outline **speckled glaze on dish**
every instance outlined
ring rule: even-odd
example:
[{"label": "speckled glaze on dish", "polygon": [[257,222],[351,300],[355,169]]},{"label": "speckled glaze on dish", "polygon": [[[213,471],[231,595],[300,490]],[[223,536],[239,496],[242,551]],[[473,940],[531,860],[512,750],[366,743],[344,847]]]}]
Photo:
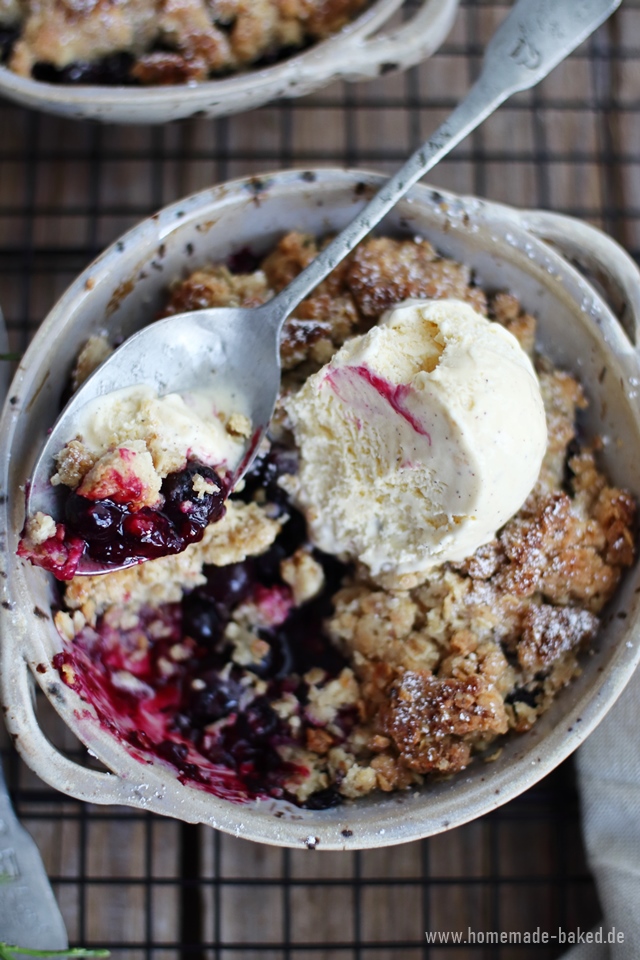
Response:
[{"label": "speckled glaze on dish", "polygon": [[[170,279],[247,246],[261,254],[289,229],[322,233],[344,227],[384,178],[360,172],[322,170],[288,172],[221,185],[176,203],[140,224],[107,250],[73,283],[42,324],[11,386],[0,429],[2,516],[6,548],[0,572],[1,684],[7,724],[24,759],[46,782],[70,795],[93,802],[127,804],[193,822],[201,822],[248,839],[287,846],[326,849],[372,848],[428,836],[485,814],[531,786],[574,750],[607,712],[628,681],[639,658],[640,572],[636,566],[626,575],[606,616],[592,656],[584,658],[583,671],[528,733],[507,739],[498,760],[486,764],[479,760],[455,778],[402,793],[372,796],[323,811],[304,810],[277,800],[232,803],[177,781],[175,769],[158,762],[140,763],[95,718],[89,706],[61,682],[51,660],[63,647],[50,615],[52,584],[45,573],[15,558],[24,509],[21,489],[59,404],[61,391],[80,345],[107,322],[113,334],[127,335],[156,313]],[[539,341],[552,362],[579,375],[592,402],[584,420],[588,431],[605,437],[603,460],[610,479],[640,496],[637,465],[640,449],[640,364],[636,345],[640,310],[640,274],[628,255],[598,231],[575,220],[541,212],[515,210],[473,198],[461,198],[418,185],[381,225],[381,232],[426,236],[442,253],[473,266],[481,286],[511,290],[539,320]],[[113,774],[85,769],[59,754],[40,731],[29,688],[32,674],[64,721]],[[602,295],[604,291],[616,309],[624,303],[623,328]],[[581,264],[595,280],[589,283],[570,261]]]},{"label": "speckled glaze on dish", "polygon": [[377,0],[350,24],[338,33],[298,54],[266,68],[250,70],[222,79],[193,84],[157,87],[123,87],[56,85],[18,76],[6,67],[0,66],[0,93],[22,105],[67,117],[99,120],[106,123],[160,123],[196,116],[222,116],[253,109],[273,100],[302,96],[337,79],[358,80],[371,79],[385,72],[409,68],[432,55],[446,37],[452,25],[459,0],[424,0],[413,16],[399,27],[384,33],[380,31],[403,5],[404,0]]}]

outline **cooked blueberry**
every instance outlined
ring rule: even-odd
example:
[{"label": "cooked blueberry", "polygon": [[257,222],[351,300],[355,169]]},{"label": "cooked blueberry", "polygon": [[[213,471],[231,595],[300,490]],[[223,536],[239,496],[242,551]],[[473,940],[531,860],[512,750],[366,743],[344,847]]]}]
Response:
[{"label": "cooked blueberry", "polygon": [[162,556],[166,554],[178,552],[184,547],[169,519],[160,512],[148,509],[143,510],[125,516],[122,524],[125,543],[134,553],[137,549],[143,551],[144,555],[150,558]]},{"label": "cooked blueberry", "polygon": [[204,571],[207,578],[207,584],[198,591],[213,599],[216,603],[230,611],[249,596],[256,583],[255,563],[251,557],[244,561],[222,567],[208,566]]},{"label": "cooked blueberry", "polygon": [[128,741],[134,746],[140,749],[148,750],[152,748],[153,744],[146,732],[139,730],[133,730],[128,736]]},{"label": "cooked blueberry", "polygon": [[121,508],[107,500],[95,502],[76,494],[72,494],[67,501],[65,513],[67,524],[75,534],[87,540],[102,540],[113,538],[119,530],[123,515]]},{"label": "cooked blueberry", "polygon": [[35,80],[47,83],[62,83],[60,71],[51,64],[39,62],[32,67],[32,75]]},{"label": "cooked blueberry", "polygon": [[206,684],[203,689],[191,689],[189,695],[187,706],[187,712],[193,719],[195,726],[203,726],[227,716],[237,710],[242,692],[242,687],[233,679],[222,679],[216,671],[212,671],[199,678]]},{"label": "cooked blueberry", "polygon": [[300,547],[307,542],[308,538],[306,521],[303,515],[296,509],[288,508],[289,518],[283,525],[282,530],[277,539],[278,544],[285,549],[288,555],[292,554]]},{"label": "cooked blueberry", "polygon": [[523,703],[532,708],[537,706],[539,691],[530,691],[523,687],[519,687],[509,693],[505,699],[505,702],[511,704],[518,703]]},{"label": "cooked blueberry", "polygon": [[165,740],[158,744],[156,748],[159,755],[163,757],[180,768],[189,753],[186,744]]},{"label": "cooked blueberry", "polygon": [[289,675],[293,668],[293,657],[285,634],[270,631],[262,630],[260,636],[269,643],[269,652],[260,664],[252,664],[247,668],[262,678],[279,680]]},{"label": "cooked blueberry", "polygon": [[[221,480],[211,468],[197,463],[190,463],[185,469],[168,475],[163,482],[161,492],[165,499],[163,511],[172,521],[180,535],[188,542],[200,539],[204,528],[210,523],[220,519],[226,509],[224,505],[226,497]],[[215,486],[214,492],[195,492],[193,484],[197,475]]]},{"label": "cooked blueberry", "polygon": [[251,500],[258,490],[264,491],[268,500],[284,506],[289,503],[287,493],[277,483],[278,478],[283,474],[296,474],[298,460],[296,451],[274,443],[268,453],[255,461],[250,470],[245,476],[245,489],[241,495],[244,500]]},{"label": "cooked blueberry", "polygon": [[298,469],[298,454],[295,448],[287,447],[280,444],[273,443],[269,452],[268,459],[272,470],[275,472],[274,479],[285,474],[296,474]]},{"label": "cooked blueberry", "polygon": [[266,698],[257,698],[249,707],[246,713],[247,721],[253,735],[262,739],[272,736],[276,731],[280,722],[278,717]]},{"label": "cooked blueberry", "polygon": [[306,809],[315,810],[323,810],[340,805],[345,801],[335,788],[330,787],[312,794],[301,806]]},{"label": "cooked blueberry", "polygon": [[174,716],[172,726],[176,731],[187,737],[193,737],[193,727],[191,719],[186,713],[178,712]]},{"label": "cooked blueberry", "polygon": [[268,587],[281,582],[280,569],[280,564],[289,554],[286,548],[278,542],[279,537],[266,552],[255,558],[255,568],[257,578],[261,584]]},{"label": "cooked blueberry", "polygon": [[343,585],[345,578],[350,571],[350,567],[336,558],[316,549],[312,554],[315,560],[321,564],[324,573],[325,583],[323,594],[314,601],[321,617],[327,617],[333,613],[332,597]]},{"label": "cooked blueberry", "polygon": [[164,480],[162,486],[162,493],[166,501],[164,510],[176,509],[181,510],[183,503],[192,501],[198,498],[193,488],[193,482],[196,475],[201,476],[204,480],[214,484],[218,490],[222,487],[221,481],[212,469],[196,462],[191,462],[182,470],[169,474]]},{"label": "cooked blueberry", "polygon": [[201,778],[197,765],[187,761],[188,749],[186,744],[176,742],[168,740],[165,740],[156,746],[156,750],[159,755],[174,765],[185,776],[192,779],[200,780]]},{"label": "cooked blueberry", "polygon": [[130,53],[124,52],[118,52],[109,55],[98,61],[97,68],[94,74],[95,78],[93,82],[109,85],[122,85],[132,83],[131,70],[135,58]]},{"label": "cooked blueberry", "polygon": [[230,256],[227,261],[227,265],[232,274],[248,274],[252,273],[258,269],[260,262],[260,258],[255,255],[249,248],[245,246]]},{"label": "cooked blueberry", "polygon": [[321,599],[293,611],[284,623],[274,631],[283,650],[287,650],[292,662],[292,671],[301,676],[314,667],[319,667],[336,676],[348,663],[324,634],[322,628],[322,616],[317,612],[323,608]]},{"label": "cooked blueberry", "polygon": [[104,85],[120,85],[129,84],[133,81],[130,73],[134,58],[131,54],[124,52],[118,52],[94,61],[77,61],[59,69],[52,64],[44,62],[35,63],[32,74],[35,79],[44,82],[59,84],[78,85],[82,84],[91,85],[99,84]]},{"label": "cooked blueberry", "polygon": [[186,635],[191,637],[203,646],[212,647],[220,640],[225,624],[213,602],[203,597],[196,595],[186,596],[183,602],[183,630]]},{"label": "cooked blueberry", "polygon": [[97,64],[92,62],[82,61],[78,61],[65,67],[60,70],[60,78],[62,83],[73,84],[92,84],[96,82],[99,71]]},{"label": "cooked blueberry", "polygon": [[247,707],[242,716],[242,725],[246,726],[249,736],[255,741],[266,741],[275,734],[279,726],[279,718],[265,697],[258,697]]}]

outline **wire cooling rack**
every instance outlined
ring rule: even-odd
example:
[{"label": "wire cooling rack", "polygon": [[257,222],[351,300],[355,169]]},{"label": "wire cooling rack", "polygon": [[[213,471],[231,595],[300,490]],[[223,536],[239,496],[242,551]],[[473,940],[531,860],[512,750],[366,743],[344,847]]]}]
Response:
[{"label": "wire cooling rack", "polygon": [[[599,917],[598,902],[581,846],[576,789],[568,763],[523,796],[481,820],[429,840],[386,850],[347,854],[278,850],[127,809],[84,805],[52,792],[6,750],[9,780],[19,814],[40,845],[74,945],[104,947],[123,960],[494,960],[552,960],[563,952],[557,940],[546,946],[467,944],[428,944],[424,932],[563,931],[589,928]],[[0,297],[14,350],[22,351],[57,296],[98,251],[145,215],[176,198],[225,179],[289,166],[355,166],[391,171],[438,125],[475,77],[485,42],[509,5],[491,0],[463,1],[453,32],[439,53],[419,68],[361,85],[336,84],[307,98],[272,105],[247,115],[214,121],[192,120],[160,128],[103,126],[61,120],[0,104]],[[640,0],[626,0],[614,18],[538,88],[509,102],[429,176],[434,185],[522,206],[539,206],[583,217],[602,227],[639,257],[640,111]],[[82,757],[82,751],[45,704],[42,721],[53,740]]]}]

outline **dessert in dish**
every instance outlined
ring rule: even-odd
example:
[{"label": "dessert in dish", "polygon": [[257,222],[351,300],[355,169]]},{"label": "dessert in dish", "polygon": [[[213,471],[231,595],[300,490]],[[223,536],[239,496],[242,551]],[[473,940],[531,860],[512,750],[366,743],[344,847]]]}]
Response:
[{"label": "dessert in dish", "polygon": [[[225,501],[233,485],[233,471],[240,461],[252,426],[248,418],[238,411],[224,415],[214,393],[170,394],[159,398],[150,387],[140,386],[114,392],[88,403],[82,411],[78,434],[58,453],[51,483],[66,491],[63,524],[41,512],[27,518],[18,553],[63,580],[71,580],[83,555],[104,564],[130,564],[183,551],[188,544],[201,540],[208,524],[219,520],[225,513]],[[79,386],[90,363],[98,363],[109,352],[106,342],[96,338],[89,341],[79,358],[73,380]]]},{"label": "dessert in dish", "polygon": [[[466,267],[439,256],[425,240],[378,238],[365,241],[298,309],[286,324],[282,347],[284,386],[266,445],[243,484],[228,500],[226,516],[207,527],[202,540],[182,552],[105,576],[76,578],[66,585],[55,620],[65,644],[54,661],[63,681],[94,707],[101,722],[142,761],[168,764],[183,781],[228,798],[281,797],[319,809],[378,790],[389,791],[463,770],[475,754],[494,755],[500,735],[528,730],[579,669],[579,653],[588,649],[598,630],[601,611],[636,554],[632,534],[636,506],[629,494],[610,485],[597,466],[597,439],[579,436],[575,413],[587,403],[578,381],[534,352],[535,321],[508,292],[484,293]],[[303,492],[305,443],[295,443],[296,404],[304,406],[305,385],[354,338],[367,337],[386,311],[406,300],[460,300],[514,336],[533,362],[546,416],[547,443],[535,486],[518,511],[469,556],[410,569],[376,569],[341,546],[337,556],[316,545]],[[283,287],[316,254],[316,240],[291,233],[261,260],[242,250],[226,266],[203,267],[173,287],[165,313],[229,302],[259,302]]]},{"label": "dessert in dish", "polygon": [[80,4],[62,0],[0,0],[0,48],[10,68],[18,74],[49,82],[96,84],[117,84],[136,83],[146,85],[190,83],[273,62],[340,30],[363,10],[369,0],[211,0],[207,4],[201,0],[122,0],[118,4],[103,0],[85,0]]}]

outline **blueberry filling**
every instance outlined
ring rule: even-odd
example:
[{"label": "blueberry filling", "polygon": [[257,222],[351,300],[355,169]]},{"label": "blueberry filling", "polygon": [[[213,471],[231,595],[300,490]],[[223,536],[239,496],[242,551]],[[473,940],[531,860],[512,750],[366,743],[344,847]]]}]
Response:
[{"label": "blueberry filling", "polygon": [[[256,557],[225,567],[204,567],[208,582],[184,597],[181,603],[143,611],[131,634],[100,619],[94,629],[79,633],[73,646],[53,659],[63,678],[97,707],[101,721],[134,748],[156,756],[177,769],[180,782],[192,782],[219,795],[237,798],[268,796],[300,802],[287,792],[287,782],[299,768],[282,756],[281,747],[302,745],[310,722],[304,712],[309,688],[302,675],[313,667],[323,667],[330,679],[338,675],[347,663],[321,631],[321,620],[331,609],[331,595],[347,569],[332,558],[317,555],[325,570],[325,587],[319,597],[292,612],[280,626],[259,631],[267,649],[261,661],[242,667],[234,663],[224,631],[238,605],[272,587],[272,575],[266,583]],[[274,708],[275,702],[293,694],[301,724],[297,735]],[[344,801],[336,789],[317,790],[302,805],[309,809],[326,809]],[[142,692],[118,685],[122,671],[133,672]],[[168,677],[165,668],[177,643],[184,651]],[[356,719],[345,710],[339,720],[346,736]],[[141,632],[149,638],[142,658],[137,651]],[[212,769],[229,771],[225,780],[211,773]],[[261,683],[261,693],[251,689],[250,678]]]},{"label": "blueberry filling", "polygon": [[118,52],[94,61],[79,61],[60,68],[45,62],[36,63],[32,70],[33,78],[39,81],[53,84],[74,85],[99,85],[114,86],[135,84],[136,80],[131,75],[131,69],[135,61],[134,55],[124,52]]},{"label": "blueberry filling", "polygon": [[214,601],[197,593],[194,593],[186,597],[183,603],[183,629],[186,634],[198,642],[203,648],[214,650],[221,639],[225,625],[223,615]]},{"label": "blueberry filling", "polygon": [[[103,564],[129,565],[181,552],[190,544],[201,540],[208,525],[221,519],[226,511],[227,486],[210,467],[192,461],[185,469],[168,475],[161,485],[162,509],[156,510],[146,507],[134,512],[125,504],[117,503],[110,499],[90,499],[71,492],[66,500],[64,522],[56,525],[55,533],[42,542],[32,543],[24,529],[17,554],[51,572],[60,580],[72,580],[83,555]],[[196,475],[200,478],[199,491],[193,487]]]},{"label": "blueberry filling", "polygon": [[[201,540],[207,525],[220,519],[225,511],[226,488],[212,469],[201,464],[191,463],[184,470],[167,475],[160,490],[165,502],[161,511],[144,508],[132,513],[126,505],[117,504],[110,500],[91,500],[74,493],[67,500],[65,517],[67,530],[74,536],[86,541],[86,552],[91,558],[104,563],[117,563],[152,559],[181,552],[189,544]],[[192,487],[196,474],[215,485],[216,490],[197,495]]]},{"label": "blueberry filling", "polygon": [[306,809],[315,810],[323,810],[343,804],[343,798],[334,787],[330,787],[312,794],[301,806]]},{"label": "blueberry filling", "polygon": [[538,702],[541,691],[539,690],[529,690],[523,687],[519,687],[509,693],[505,699],[505,703],[512,704],[522,703],[531,708],[534,709],[538,706]]},{"label": "blueberry filling", "polygon": [[267,454],[256,459],[245,476],[245,487],[240,497],[247,502],[251,501],[258,491],[262,491],[267,500],[271,503],[279,506],[289,514],[290,510],[289,499],[285,491],[278,483],[280,477],[287,474],[296,474],[298,470],[298,458],[296,450],[274,443]]},{"label": "blueberry filling", "polygon": [[[57,67],[50,63],[42,61],[35,64],[32,69],[33,78],[41,82],[62,85],[139,86],[140,82],[132,71],[137,59],[134,55],[125,51],[119,51],[91,61],[82,60],[71,63],[63,67]],[[308,43],[303,46],[287,46],[267,51],[250,66],[254,69],[260,69],[284,61],[312,45]],[[19,30],[12,28],[0,28],[0,63],[7,59],[15,42],[19,35]],[[158,42],[148,53],[176,53],[175,49]],[[211,76],[220,78],[230,75],[234,72],[230,67],[224,67],[212,72]],[[227,29],[226,25],[216,23],[219,28]],[[243,269],[236,272],[252,272]]]},{"label": "blueberry filling", "polygon": [[227,258],[227,266],[231,273],[236,274],[250,274],[255,272],[260,267],[261,259],[246,245]]},{"label": "blueberry filling", "polygon": [[[332,597],[348,569],[334,558],[315,551],[314,558],[323,566],[325,585],[318,597],[290,611],[281,624],[255,630],[263,655],[242,666],[233,660],[233,648],[225,632],[240,605],[258,599],[271,591],[288,590],[280,575],[280,562],[308,542],[304,518],[291,506],[277,481],[280,475],[295,471],[295,457],[286,449],[275,447],[251,468],[241,498],[251,500],[259,488],[289,516],[271,547],[264,554],[227,566],[204,566],[206,582],[184,596],[181,603],[141,611],[132,631],[109,625],[108,618],[99,619],[96,627],[76,636],[73,646],[53,660],[64,678],[97,707],[101,721],[144,756],[154,755],[178,770],[178,779],[233,799],[268,796],[300,803],[287,789],[287,783],[300,769],[286,758],[286,748],[304,746],[307,732],[315,724],[304,714],[310,688],[303,676],[314,667],[324,669],[328,681],[338,676],[348,663],[323,633],[322,620],[332,612]],[[128,540],[130,521],[144,513],[130,514],[118,504],[103,501],[95,504],[74,494],[69,500],[68,517],[75,533],[90,540],[91,555],[112,558],[124,550],[155,549],[151,535],[146,541]],[[192,463],[186,470],[166,478],[162,490],[165,501],[162,513],[155,513],[157,533],[166,519],[177,539],[224,510],[222,484],[204,503],[193,501],[192,479],[196,473],[215,481],[211,469]],[[316,791],[302,804],[309,809],[325,809],[343,802],[340,793],[334,787]],[[300,723],[297,733],[273,706],[292,696]],[[356,718],[345,709],[337,721],[347,736]],[[139,690],[118,680],[122,673],[134,673]],[[144,657],[137,652],[141,634],[149,638],[143,645]],[[183,652],[176,661],[172,656],[177,644]],[[166,662],[173,664],[167,675]]]}]

